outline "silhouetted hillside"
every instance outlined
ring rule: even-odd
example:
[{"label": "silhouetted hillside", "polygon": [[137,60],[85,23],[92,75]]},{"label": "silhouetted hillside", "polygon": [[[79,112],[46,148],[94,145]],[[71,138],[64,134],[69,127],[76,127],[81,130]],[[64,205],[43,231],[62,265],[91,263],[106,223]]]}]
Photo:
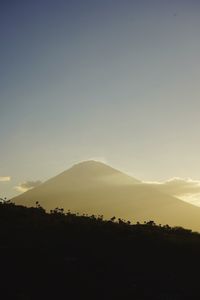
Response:
[{"label": "silhouetted hillside", "polygon": [[179,227],[171,228],[167,225],[161,227],[150,221],[145,224],[132,224],[119,219],[115,219],[104,221],[102,216],[78,216],[70,212],[65,214],[62,209],[56,209],[49,214],[45,213],[44,209],[37,203],[37,208],[27,208],[9,203],[1,203],[0,208],[0,251],[1,281],[1,293],[2,299],[111,299],[200,299],[199,277],[198,272],[200,268],[200,235]]}]

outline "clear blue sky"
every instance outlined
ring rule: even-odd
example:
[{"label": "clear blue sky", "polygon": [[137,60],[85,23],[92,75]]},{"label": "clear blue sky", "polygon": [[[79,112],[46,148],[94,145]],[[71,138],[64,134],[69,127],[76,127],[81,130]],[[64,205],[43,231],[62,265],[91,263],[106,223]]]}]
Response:
[{"label": "clear blue sky", "polygon": [[115,167],[131,173],[136,177],[146,180],[162,180],[175,176],[200,179],[200,83],[200,2],[196,0],[137,0],[83,0],[23,0],[14,1],[1,0],[0,5],[0,138],[1,144],[0,177],[11,176],[11,182],[0,182],[0,194],[10,197],[16,193],[14,186],[28,180],[44,180],[66,169],[78,161],[94,158],[102,160]]}]

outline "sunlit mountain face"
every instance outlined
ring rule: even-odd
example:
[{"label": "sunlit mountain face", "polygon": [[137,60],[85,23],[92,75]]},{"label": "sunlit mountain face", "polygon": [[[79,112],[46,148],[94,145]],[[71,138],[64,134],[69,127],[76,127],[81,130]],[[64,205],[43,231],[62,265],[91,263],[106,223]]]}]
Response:
[{"label": "sunlit mountain face", "polygon": [[40,205],[48,211],[57,207],[63,208],[74,212],[99,215],[103,215],[107,219],[114,216],[134,222],[137,221],[144,221],[153,220],[157,223],[188,227],[196,230],[200,230],[200,208],[187,203],[179,199],[150,186],[115,169],[100,162],[92,161],[87,161],[75,165],[66,171],[54,177],[34,188],[12,199],[13,202],[27,206],[35,206],[36,201],[39,201]]}]

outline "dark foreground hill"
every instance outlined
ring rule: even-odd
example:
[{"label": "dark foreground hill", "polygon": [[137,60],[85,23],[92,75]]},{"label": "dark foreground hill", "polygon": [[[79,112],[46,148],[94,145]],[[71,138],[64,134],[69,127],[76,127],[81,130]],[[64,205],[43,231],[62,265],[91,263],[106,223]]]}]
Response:
[{"label": "dark foreground hill", "polygon": [[200,299],[199,275],[200,269],[200,235],[181,228],[171,228],[167,226],[160,227],[151,222],[144,224],[136,224],[132,225],[121,220],[115,220],[103,221],[101,216],[78,216],[69,212],[65,215],[62,210],[56,209],[49,215],[41,208],[27,208],[8,203],[0,205],[0,233],[1,299],[79,299],[185,299]]}]

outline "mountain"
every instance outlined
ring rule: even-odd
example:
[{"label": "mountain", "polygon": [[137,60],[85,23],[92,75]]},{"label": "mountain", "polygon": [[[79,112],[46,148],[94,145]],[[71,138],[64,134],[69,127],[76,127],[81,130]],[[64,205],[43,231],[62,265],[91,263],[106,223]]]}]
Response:
[{"label": "mountain", "polygon": [[154,220],[156,223],[167,224],[174,226],[181,226],[200,231],[200,208],[169,195],[161,192],[113,168],[102,163],[94,161],[87,161],[75,165],[68,170],[32,189],[12,199],[14,203],[27,206],[35,206],[36,201],[39,201],[40,205],[48,210],[54,209],[56,207],[63,208],[75,212],[99,215],[103,215],[106,219],[114,216],[134,222],[139,221],[141,222],[150,220]]}]

